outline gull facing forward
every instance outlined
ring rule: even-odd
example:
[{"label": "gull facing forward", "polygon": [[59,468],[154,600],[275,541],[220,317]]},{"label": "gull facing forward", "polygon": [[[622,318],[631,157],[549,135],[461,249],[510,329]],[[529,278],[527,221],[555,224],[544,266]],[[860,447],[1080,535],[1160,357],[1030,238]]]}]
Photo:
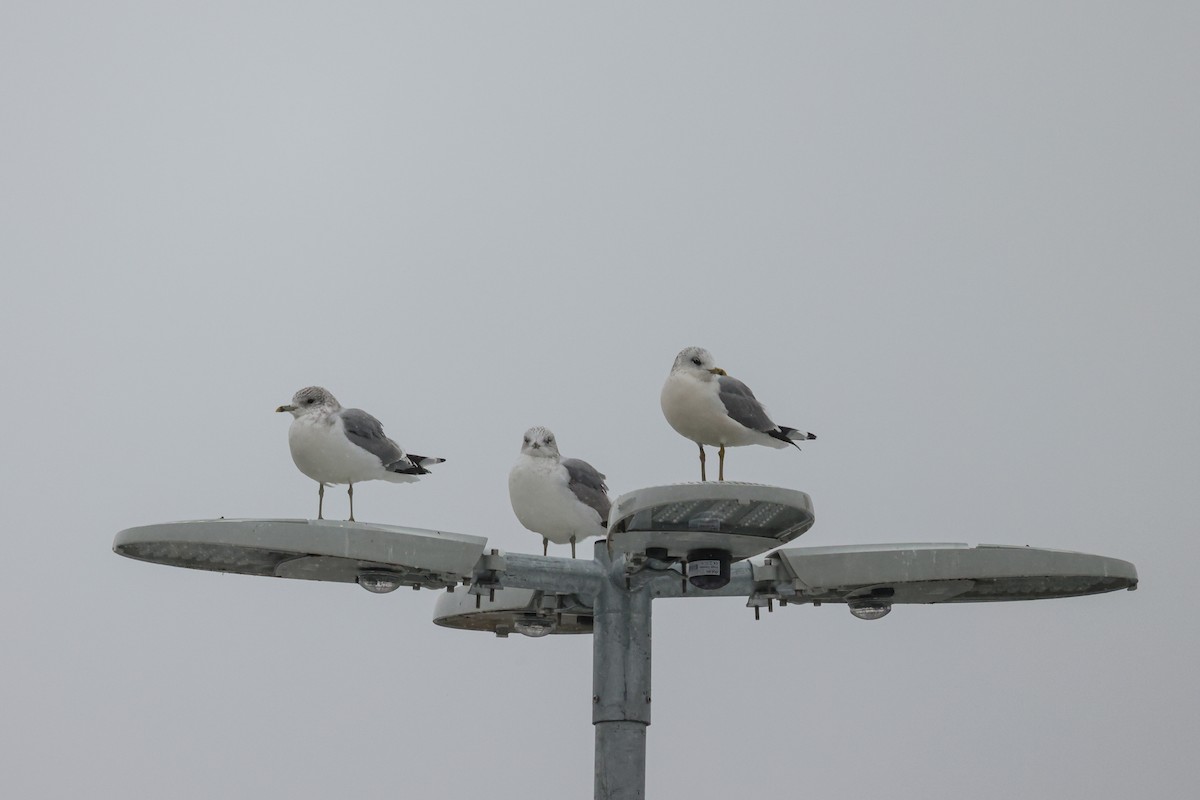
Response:
[{"label": "gull facing forward", "polygon": [[724,480],[723,468],[726,447],[757,444],[780,448],[795,444],[795,440],[816,439],[815,434],[775,424],[747,386],[716,366],[712,355],[701,347],[687,347],[679,353],[665,382],[660,397],[661,406],[668,423],[681,435],[697,443],[700,451],[701,481],[706,480],[704,444],[719,447],[719,480]]},{"label": "gull facing forward", "polygon": [[543,554],[547,553],[549,540],[559,544],[570,543],[574,559],[576,542],[589,537],[606,535],[610,503],[604,476],[588,463],[578,459],[562,459],[553,433],[544,427],[532,427],[524,434],[521,455],[509,474],[510,500],[515,514],[524,527],[543,536]]},{"label": "gull facing forward", "polygon": [[310,386],[297,391],[289,404],[279,406],[275,412],[290,412],[294,418],[289,429],[289,445],[293,460],[300,471],[319,484],[318,519],[323,519],[323,498],[325,486],[331,484],[349,484],[350,521],[354,521],[353,502],[354,483],[370,480],[384,480],[401,483],[417,481],[420,475],[428,474],[427,465],[442,463],[444,459],[408,454],[384,434],[380,421],[362,409],[344,409],[333,395],[322,387]]}]

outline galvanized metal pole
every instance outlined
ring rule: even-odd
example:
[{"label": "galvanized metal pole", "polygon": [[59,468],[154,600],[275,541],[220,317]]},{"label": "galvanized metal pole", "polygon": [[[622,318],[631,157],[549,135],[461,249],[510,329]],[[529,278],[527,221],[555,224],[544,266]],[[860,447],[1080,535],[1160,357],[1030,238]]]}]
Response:
[{"label": "galvanized metal pole", "polygon": [[643,800],[645,796],[646,730],[650,723],[651,651],[651,591],[648,583],[629,588],[620,568],[613,571],[604,541],[596,545],[596,560],[607,568],[608,576],[596,594],[594,603],[593,722],[595,729],[595,799],[600,800]]}]

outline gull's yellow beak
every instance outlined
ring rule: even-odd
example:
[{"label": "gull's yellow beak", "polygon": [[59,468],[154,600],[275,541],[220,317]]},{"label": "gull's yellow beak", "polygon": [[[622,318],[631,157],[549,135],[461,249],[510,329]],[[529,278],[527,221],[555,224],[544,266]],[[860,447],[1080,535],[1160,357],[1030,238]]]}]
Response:
[{"label": "gull's yellow beak", "polygon": [[290,412],[297,408],[293,405],[282,405],[275,409],[276,413],[285,412]]},{"label": "gull's yellow beak", "polygon": [[715,367],[707,371],[713,374],[723,376],[727,376],[727,372],[721,368]]}]

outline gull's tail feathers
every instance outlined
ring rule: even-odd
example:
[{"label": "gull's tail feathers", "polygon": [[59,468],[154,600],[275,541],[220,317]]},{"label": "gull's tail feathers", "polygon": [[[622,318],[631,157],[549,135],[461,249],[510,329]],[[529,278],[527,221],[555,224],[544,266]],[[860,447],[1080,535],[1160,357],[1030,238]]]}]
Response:
[{"label": "gull's tail feathers", "polygon": [[388,471],[394,473],[406,475],[414,475],[429,474],[430,470],[425,467],[440,463],[444,463],[445,459],[441,458],[423,456],[409,453],[405,460],[399,461],[389,466]]},{"label": "gull's tail feathers", "polygon": [[810,432],[803,431],[784,426],[779,426],[777,430],[766,432],[774,438],[792,445],[800,449],[796,442],[799,441],[817,439],[816,435]]}]

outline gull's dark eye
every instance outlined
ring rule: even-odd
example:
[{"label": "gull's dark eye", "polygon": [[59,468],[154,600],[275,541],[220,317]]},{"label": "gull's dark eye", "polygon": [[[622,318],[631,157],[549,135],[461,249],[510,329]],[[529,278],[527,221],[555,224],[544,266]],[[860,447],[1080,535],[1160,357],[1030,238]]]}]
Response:
[{"label": "gull's dark eye", "polygon": [[700,366],[702,362],[700,358],[696,357],[692,358],[692,363],[698,366]]}]

